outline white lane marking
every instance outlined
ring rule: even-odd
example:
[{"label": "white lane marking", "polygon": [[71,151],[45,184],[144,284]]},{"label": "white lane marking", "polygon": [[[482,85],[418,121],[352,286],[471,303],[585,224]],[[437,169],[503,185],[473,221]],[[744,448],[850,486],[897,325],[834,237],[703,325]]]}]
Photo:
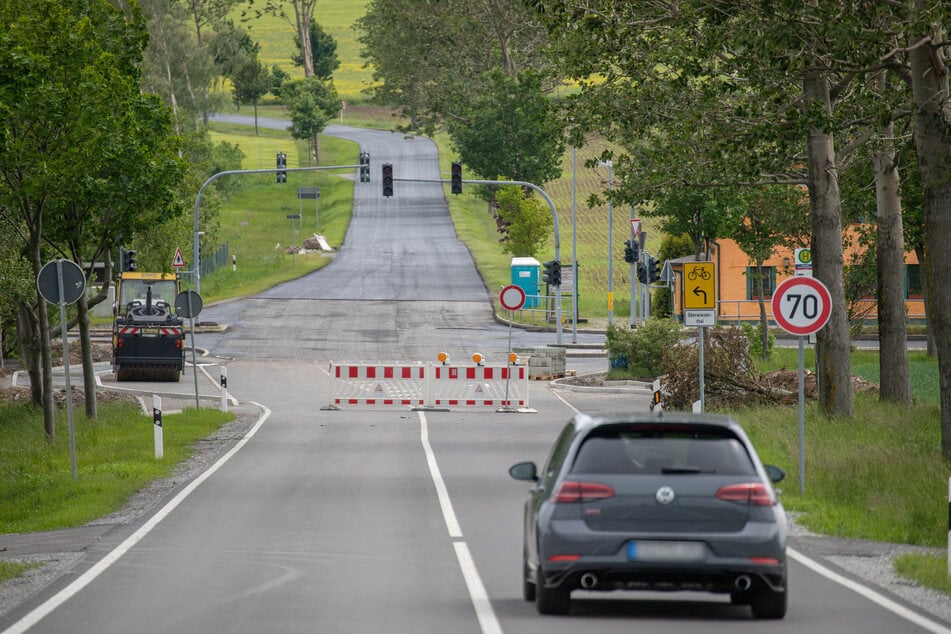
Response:
[{"label": "white lane marking", "polygon": [[483,634],[502,634],[502,629],[494,613],[490,600],[479,575],[466,543],[462,541],[455,541],[454,545],[460,566]]},{"label": "white lane marking", "polygon": [[424,412],[418,411],[420,421],[421,441],[442,512],[450,537],[455,538],[462,538],[462,532],[454,512],[450,498],[441,474],[428,438],[428,425]]},{"label": "white lane marking", "polygon": [[166,517],[199,486],[219,469],[251,439],[270,416],[271,412],[267,407],[254,402],[256,406],[263,408],[264,412],[255,424],[235,446],[225,454],[207,470],[194,479],[181,491],[128,538],[69,585],[9,627],[1,634],[20,634],[28,630],[88,585],[106,570],[140,541]]},{"label": "white lane marking", "polygon": [[823,565],[795,550],[787,548],[789,556],[810,569],[832,581],[839,584],[903,618],[934,634],[951,634],[951,630],[943,625],[929,619],[903,606],[870,588],[836,573]]},{"label": "white lane marking", "polygon": [[[501,626],[495,614],[488,596],[466,542],[454,540],[453,544],[457,557],[481,630],[483,634],[504,634]],[[421,440],[447,528],[451,538],[462,538],[462,533],[454,512],[448,492],[438,467],[428,436],[428,424],[424,413],[419,410]]]},{"label": "white lane marking", "polygon": [[559,394],[558,390],[554,389],[550,391],[554,396],[560,400],[569,408],[577,414],[581,411],[573,405],[567,400]]}]

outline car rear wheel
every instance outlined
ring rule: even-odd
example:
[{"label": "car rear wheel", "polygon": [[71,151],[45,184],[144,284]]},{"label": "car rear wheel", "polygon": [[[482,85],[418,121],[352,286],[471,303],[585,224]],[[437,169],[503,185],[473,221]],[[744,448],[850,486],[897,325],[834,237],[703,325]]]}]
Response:
[{"label": "car rear wheel", "polygon": [[537,611],[541,614],[546,615],[560,615],[567,614],[570,610],[571,604],[570,593],[570,589],[565,586],[551,587],[546,587],[543,582],[544,576],[543,572],[539,568],[538,575],[538,582],[535,586],[536,602]]},{"label": "car rear wheel", "polygon": [[529,568],[527,562],[523,562],[523,597],[525,601],[532,602],[536,601],[536,584],[531,580]]},{"label": "car rear wheel", "polygon": [[755,591],[750,596],[750,603],[753,616],[760,619],[782,619],[786,615],[787,609],[787,593],[785,589],[778,591],[774,591],[767,588],[763,588]]}]

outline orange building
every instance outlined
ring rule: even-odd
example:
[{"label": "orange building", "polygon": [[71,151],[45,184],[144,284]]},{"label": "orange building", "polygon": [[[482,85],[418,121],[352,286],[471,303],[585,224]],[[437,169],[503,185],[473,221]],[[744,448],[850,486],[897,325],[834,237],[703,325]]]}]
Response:
[{"label": "orange building", "polygon": [[[701,260],[708,259],[715,263],[716,314],[718,323],[758,321],[760,317],[759,299],[754,281],[755,268],[750,259],[732,239],[721,239],[712,244],[709,259],[702,255]],[[764,262],[764,296],[767,315],[772,322],[770,301],[773,289],[789,276],[796,274],[797,264],[795,250],[779,247],[774,252],[773,257]],[[907,252],[905,256],[905,304],[909,323],[923,322],[925,318],[919,265],[915,252]],[[669,260],[672,274],[673,315],[683,321],[684,263],[697,260],[693,255]],[[852,314],[863,315],[865,320],[874,322],[877,314],[875,297],[867,297],[852,306]],[[849,263],[851,254],[859,247],[854,246],[845,250],[844,260]],[[808,261],[808,249],[799,255],[801,260]],[[852,239],[853,246],[858,241]]]}]

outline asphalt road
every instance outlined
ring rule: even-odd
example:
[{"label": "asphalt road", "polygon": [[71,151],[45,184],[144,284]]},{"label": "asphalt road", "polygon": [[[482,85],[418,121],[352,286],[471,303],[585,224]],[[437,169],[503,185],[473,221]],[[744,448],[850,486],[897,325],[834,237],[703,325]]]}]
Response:
[{"label": "asphalt road", "polygon": [[[259,403],[264,413],[255,427],[185,496],[130,525],[118,526],[101,536],[75,571],[0,620],[0,632],[21,631],[12,623],[26,616],[34,633],[187,632],[454,633],[761,632],[937,632],[807,567],[799,557],[791,562],[790,614],[782,622],[755,622],[746,609],[707,595],[579,595],[570,617],[540,617],[521,597],[521,507],[527,488],[505,474],[511,463],[528,459],[542,462],[555,435],[574,410],[648,409],[647,394],[598,394],[556,390],[541,381],[530,384],[531,414],[498,413],[492,408],[415,412],[403,407],[344,406],[340,411],[325,410],[333,390],[328,362],[432,362],[440,349],[465,358],[475,350],[501,360],[507,347],[508,329],[493,318],[489,297],[465,248],[453,235],[441,188],[397,181],[393,199],[381,199],[378,164],[392,161],[398,178],[436,177],[435,148],[426,140],[332,126],[327,132],[356,140],[372,155],[375,182],[356,185],[356,210],[346,244],[330,267],[252,298],[206,307],[201,318],[229,324],[226,333],[199,335],[198,344],[209,351],[207,362],[228,365],[229,389],[242,403]],[[515,332],[515,346],[538,346],[554,342],[554,334]],[[587,369],[605,361],[569,358],[569,368]]]}]

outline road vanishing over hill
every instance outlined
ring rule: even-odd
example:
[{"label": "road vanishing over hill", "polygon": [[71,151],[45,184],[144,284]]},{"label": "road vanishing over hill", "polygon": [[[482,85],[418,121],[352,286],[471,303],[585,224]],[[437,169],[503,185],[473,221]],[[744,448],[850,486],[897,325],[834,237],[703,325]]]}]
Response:
[{"label": "road vanishing over hill", "polygon": [[[570,617],[540,617],[521,597],[521,509],[527,486],[508,478],[507,467],[523,459],[542,463],[557,432],[574,411],[648,410],[649,394],[567,392],[537,381],[530,384],[531,413],[498,413],[493,407],[417,412],[404,407],[347,406],[328,411],[335,385],[327,369],[330,361],[428,363],[443,349],[460,361],[476,350],[498,363],[507,349],[508,328],[493,318],[490,296],[466,249],[455,236],[440,185],[397,181],[393,198],[382,198],[378,165],[391,162],[398,178],[438,178],[435,146],[429,140],[331,125],[325,133],[352,139],[372,155],[373,181],[355,184],[353,223],[332,265],[254,297],[206,307],[201,319],[227,324],[225,333],[199,335],[198,345],[210,352],[204,363],[227,365],[229,391],[244,404],[260,404],[258,423],[234,442],[238,450],[171,509],[162,504],[133,524],[112,526],[91,548],[76,570],[0,619],[0,632],[14,632],[17,619],[33,616],[31,632],[82,634],[123,633],[200,633],[467,634],[657,632],[714,634],[739,631],[792,633],[859,632],[866,634],[945,632],[932,620],[914,617],[918,610],[898,597],[858,591],[850,574],[801,555],[790,561],[790,610],[784,622],[752,621],[748,609],[709,595],[579,595]],[[515,346],[546,346],[555,334],[515,331]],[[592,361],[569,358],[569,367],[590,368]],[[852,543],[852,554],[865,552]]]}]

